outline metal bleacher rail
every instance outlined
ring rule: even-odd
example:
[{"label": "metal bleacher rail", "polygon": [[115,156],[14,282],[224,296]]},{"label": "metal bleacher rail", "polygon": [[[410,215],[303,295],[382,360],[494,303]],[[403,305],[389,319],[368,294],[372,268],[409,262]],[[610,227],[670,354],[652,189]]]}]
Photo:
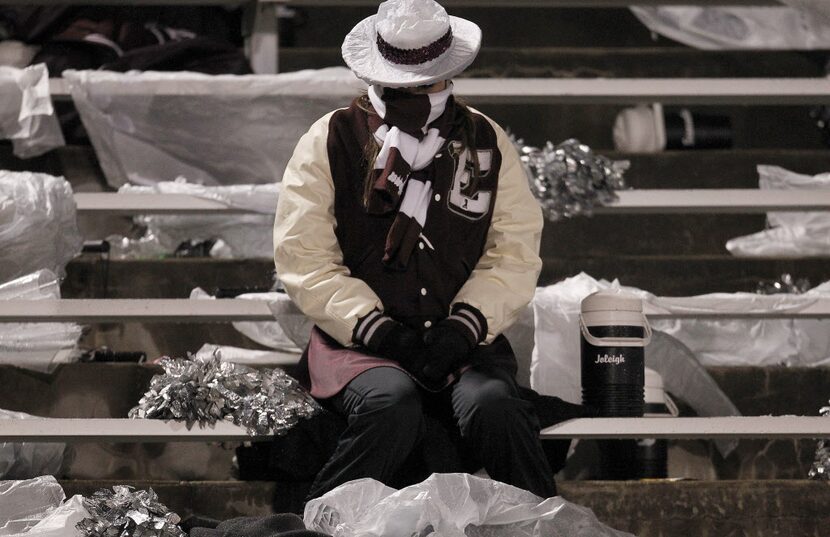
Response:
[{"label": "metal bleacher rail", "polygon": [[[830,437],[830,420],[822,417],[776,416],[757,416],[753,417],[687,418],[586,418],[573,419],[542,430],[540,436],[545,439],[570,438],[588,439],[609,438],[623,439],[654,438],[688,439],[705,438],[713,440],[722,439],[766,438],[784,439]],[[266,439],[268,437],[252,437],[241,427],[222,421],[209,428],[195,426],[189,429],[181,422],[127,419],[61,419],[39,418],[41,419],[3,420],[0,424],[0,442],[38,441],[43,442],[138,442],[143,443],[181,441],[248,441],[253,438]]]},{"label": "metal bleacher rail", "polygon": [[[525,103],[637,103],[657,101],[665,103],[736,105],[757,104],[791,105],[824,103],[830,96],[830,80],[817,78],[803,79],[459,79],[456,90],[476,102]],[[0,305],[0,322],[202,322],[269,321],[281,313],[299,313],[287,300],[277,312],[262,302],[236,299],[218,300],[104,300],[3,301]],[[821,417],[765,416],[718,418],[604,418],[574,419],[541,431],[542,438],[810,438],[830,436],[830,420]],[[102,419],[31,419],[27,420],[0,420],[0,441],[50,441],[73,442],[243,441],[252,439],[244,429],[224,421],[211,428],[187,427],[182,423],[153,420]],[[790,210],[830,210],[830,192],[791,191],[725,190],[634,190],[620,192],[620,201],[597,210],[596,214],[651,213],[757,213]],[[84,0],[2,0],[1,4],[51,5],[69,3],[97,5],[119,3],[127,5],[245,5],[247,12],[248,53],[256,73],[278,72],[278,43],[277,10],[282,6],[375,6],[376,0]],[[239,211],[213,201],[180,195],[135,195],[97,193],[75,195],[79,213],[140,214],[231,214]],[[639,5],[762,6],[782,5],[774,0],[561,0],[443,0],[446,6],[563,8],[568,7],[626,7],[634,2]],[[818,300],[801,310],[774,312],[669,313],[646,308],[650,319],[688,317],[830,319],[830,301]],[[51,80],[51,93],[56,99],[70,96],[63,80]],[[163,95],[163,83],[145,89]],[[333,88],[351,94],[352,89]]]},{"label": "metal bleacher rail", "polygon": [[[456,92],[476,104],[510,103],[531,104],[634,104],[656,102],[667,104],[741,105],[811,105],[825,102],[830,96],[830,78],[738,78],[626,79],[622,78],[608,79],[512,78],[493,79],[463,78],[455,80]],[[225,93],[246,91],[230,80],[220,80],[184,87],[179,81],[163,80],[132,81],[128,88],[110,88],[110,90],[138,94],[198,96],[218,91]],[[49,88],[54,99],[69,98],[69,90],[64,79],[51,79]],[[350,98],[356,93],[353,87],[343,85],[326,88],[326,96]],[[308,95],[307,90],[297,89],[298,95]]]},{"label": "metal bleacher rail", "polygon": [[[618,191],[619,200],[594,210],[594,214],[699,214],[704,213],[737,214],[765,213],[769,211],[830,211],[830,190],[774,190],[746,189],[638,189]],[[238,214],[248,212],[243,209],[229,207],[220,202],[183,194],[76,193],[74,197],[79,214],[133,215],[140,214]]]}]

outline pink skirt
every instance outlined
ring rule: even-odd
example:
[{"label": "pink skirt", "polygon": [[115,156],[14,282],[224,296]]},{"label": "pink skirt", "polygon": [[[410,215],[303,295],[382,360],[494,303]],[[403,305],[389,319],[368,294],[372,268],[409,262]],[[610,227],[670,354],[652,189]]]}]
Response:
[{"label": "pink skirt", "polygon": [[311,387],[310,394],[317,399],[327,399],[337,394],[352,380],[360,374],[370,369],[378,367],[392,367],[404,371],[396,362],[361,352],[357,349],[347,348],[342,346],[315,326],[312,330],[308,347],[308,368]]}]

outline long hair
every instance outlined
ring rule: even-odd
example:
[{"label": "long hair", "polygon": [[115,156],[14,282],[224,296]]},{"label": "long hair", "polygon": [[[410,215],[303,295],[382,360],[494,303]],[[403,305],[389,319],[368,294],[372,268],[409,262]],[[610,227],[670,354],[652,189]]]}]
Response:
[{"label": "long hair", "polygon": [[[480,173],[478,154],[476,150],[476,126],[472,111],[462,100],[454,97],[456,106],[460,112],[456,117],[456,124],[452,126],[451,132],[461,132],[462,154],[464,149],[468,149],[474,174],[471,181],[479,177]],[[373,186],[373,180],[374,168],[380,148],[372,133],[370,132],[363,152],[366,165],[366,172],[364,177],[363,200],[364,207],[368,207]],[[367,113],[376,115],[367,94],[363,93],[358,99],[356,103],[359,108]]]}]

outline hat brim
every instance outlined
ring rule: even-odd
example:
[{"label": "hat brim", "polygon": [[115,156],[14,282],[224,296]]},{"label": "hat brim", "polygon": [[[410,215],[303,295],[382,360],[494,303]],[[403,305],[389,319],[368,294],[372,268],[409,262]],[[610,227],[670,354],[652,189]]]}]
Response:
[{"label": "hat brim", "polygon": [[414,66],[396,65],[384,59],[378,50],[375,25],[376,15],[371,15],[356,25],[346,37],[341,48],[343,59],[356,76],[368,83],[385,87],[412,87],[432,84],[449,79],[466,69],[475,59],[481,47],[481,30],[475,23],[453,16],[449,17],[453,35],[452,45],[438,58],[428,63]]}]

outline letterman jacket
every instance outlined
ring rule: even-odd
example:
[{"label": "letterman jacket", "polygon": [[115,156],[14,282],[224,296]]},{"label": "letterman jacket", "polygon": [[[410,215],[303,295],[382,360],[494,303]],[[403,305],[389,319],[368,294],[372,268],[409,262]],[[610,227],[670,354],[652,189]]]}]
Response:
[{"label": "letterman jacket", "polygon": [[[391,327],[391,318],[422,331],[450,315],[473,343],[491,344],[511,325],[533,296],[542,263],[538,255],[542,224],[541,208],[531,194],[516,149],[500,127],[484,115],[474,111],[480,177],[474,178],[467,150],[461,151],[460,136],[453,132],[430,165],[434,167],[433,198],[419,242],[404,271],[391,271],[382,264],[386,237],[396,213],[380,216],[367,214],[362,203],[366,165],[363,150],[370,135],[366,112],[353,103],[349,108],[335,111],[318,120],[300,140],[285,172],[276,213],[274,239],[276,272],[292,300],[324,334],[312,334],[312,352],[316,336],[328,340],[324,347],[351,351],[351,356],[325,366],[336,370],[360,353],[370,338],[381,338]],[[324,396],[372,365],[370,361],[345,373],[332,371],[340,380],[331,389],[311,394]],[[316,383],[312,366],[311,384]]]}]

